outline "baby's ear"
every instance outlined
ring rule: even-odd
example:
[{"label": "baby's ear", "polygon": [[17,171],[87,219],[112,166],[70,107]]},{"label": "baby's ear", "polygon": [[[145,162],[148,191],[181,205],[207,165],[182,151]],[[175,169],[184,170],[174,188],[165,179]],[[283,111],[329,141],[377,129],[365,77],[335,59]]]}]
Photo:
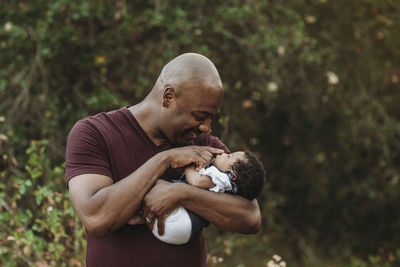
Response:
[{"label": "baby's ear", "polygon": [[230,172],[232,173],[232,181],[236,181],[237,179],[237,177],[234,172]]}]

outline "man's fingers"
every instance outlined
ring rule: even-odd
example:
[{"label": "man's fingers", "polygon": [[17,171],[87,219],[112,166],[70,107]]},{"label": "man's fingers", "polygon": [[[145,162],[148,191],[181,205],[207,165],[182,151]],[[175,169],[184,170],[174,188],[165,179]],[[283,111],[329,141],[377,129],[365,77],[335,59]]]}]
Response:
[{"label": "man's fingers", "polygon": [[147,224],[147,220],[144,218],[150,218],[148,217],[149,215],[149,209],[144,206],[146,205],[143,205],[142,210],[142,215],[141,213],[142,218],[146,221]]},{"label": "man's fingers", "polygon": [[198,161],[197,160],[195,169],[198,170],[199,170],[205,167],[210,161],[211,160],[205,160],[201,161]]},{"label": "man's fingers", "polygon": [[154,223],[157,222],[157,219],[151,219],[147,217],[145,219],[147,226],[150,231],[152,231],[154,226]]},{"label": "man's fingers", "polygon": [[157,221],[158,234],[161,236],[164,235],[165,222],[165,218],[158,218]]},{"label": "man's fingers", "polygon": [[204,151],[203,149],[201,153],[199,153],[199,156],[196,161],[195,159],[196,167],[200,169],[204,167],[211,161],[213,157],[213,153],[212,153],[206,149]]},{"label": "man's fingers", "polygon": [[205,166],[211,161],[215,154],[216,155],[223,154],[224,152],[224,150],[206,146],[207,147],[201,147],[203,152],[204,153],[199,154],[201,158],[200,160],[196,162],[197,166],[201,168]]},{"label": "man's fingers", "polygon": [[150,215],[149,211],[144,205],[143,210],[142,217],[144,221],[147,225],[150,230],[154,229],[153,228],[153,224],[155,219],[154,219],[152,215]]},{"label": "man's fingers", "polygon": [[207,146],[203,147],[203,148],[213,154],[218,154],[216,155],[220,154],[223,154],[224,152],[224,150],[220,149]]},{"label": "man's fingers", "polygon": [[216,155],[223,154],[224,150],[207,146],[187,146],[185,147],[173,149],[174,153],[172,154],[172,158],[171,167],[173,168],[182,167],[187,165],[194,164],[197,166],[203,167],[207,165],[210,160]]}]

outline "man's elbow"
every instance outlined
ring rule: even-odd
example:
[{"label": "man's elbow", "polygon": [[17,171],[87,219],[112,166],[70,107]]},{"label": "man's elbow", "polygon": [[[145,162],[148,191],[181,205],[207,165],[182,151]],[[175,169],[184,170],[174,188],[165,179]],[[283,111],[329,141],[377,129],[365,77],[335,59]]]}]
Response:
[{"label": "man's elbow", "polygon": [[96,218],[89,218],[84,224],[85,228],[88,233],[93,236],[99,238],[103,237],[112,232],[112,227],[111,227],[106,223],[100,219]]},{"label": "man's elbow", "polygon": [[243,217],[245,218],[244,223],[245,227],[243,227],[243,229],[242,233],[245,234],[254,234],[258,233],[261,229],[262,222],[261,218],[261,214],[257,201],[253,201],[252,206],[252,207],[248,209],[247,213],[248,214]]},{"label": "man's elbow", "polygon": [[251,218],[247,220],[246,226],[243,230],[243,234],[257,234],[261,229],[261,216],[254,216]]},{"label": "man's elbow", "polygon": [[91,235],[97,238],[101,238],[105,236],[112,231],[107,230],[109,229],[101,228],[85,227],[86,231]]}]

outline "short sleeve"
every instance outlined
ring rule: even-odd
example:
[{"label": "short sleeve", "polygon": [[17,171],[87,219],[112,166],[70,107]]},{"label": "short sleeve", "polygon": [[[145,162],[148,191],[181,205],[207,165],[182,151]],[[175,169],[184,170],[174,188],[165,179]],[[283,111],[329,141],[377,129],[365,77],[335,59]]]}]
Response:
[{"label": "short sleeve", "polygon": [[81,120],[76,123],[71,130],[68,137],[66,149],[66,159],[65,163],[66,167],[65,172],[65,176],[67,184],[70,179],[78,175],[85,174],[100,174],[112,178],[112,175],[110,166],[110,162],[108,158],[107,147],[103,138],[97,128],[88,121],[86,120]]},{"label": "short sleeve", "polygon": [[211,134],[209,131],[208,133],[204,133],[198,136],[193,142],[194,145],[207,146],[208,146],[221,149],[225,151],[225,153],[230,153],[230,151],[226,145],[218,138],[212,135]]}]

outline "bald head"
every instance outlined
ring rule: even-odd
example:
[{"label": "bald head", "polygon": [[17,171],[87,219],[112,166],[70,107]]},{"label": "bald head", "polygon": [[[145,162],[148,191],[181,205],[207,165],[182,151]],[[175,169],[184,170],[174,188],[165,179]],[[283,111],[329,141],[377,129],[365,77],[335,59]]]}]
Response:
[{"label": "bald head", "polygon": [[196,138],[200,133],[209,131],[213,117],[219,112],[222,102],[224,93],[221,80],[217,70],[213,63],[207,58],[199,54],[191,53],[187,53],[177,57],[164,66],[156,83],[152,90],[142,102],[132,107],[131,111],[145,130],[155,141],[164,142],[166,139],[175,144],[188,144]]},{"label": "bald head", "polygon": [[164,66],[158,79],[159,87],[164,88],[167,86],[173,86],[177,94],[183,93],[187,87],[187,85],[195,84],[203,88],[213,88],[217,90],[222,90],[222,83],[217,70],[213,63],[209,59],[202,55],[194,53],[186,53],[177,57]]}]

